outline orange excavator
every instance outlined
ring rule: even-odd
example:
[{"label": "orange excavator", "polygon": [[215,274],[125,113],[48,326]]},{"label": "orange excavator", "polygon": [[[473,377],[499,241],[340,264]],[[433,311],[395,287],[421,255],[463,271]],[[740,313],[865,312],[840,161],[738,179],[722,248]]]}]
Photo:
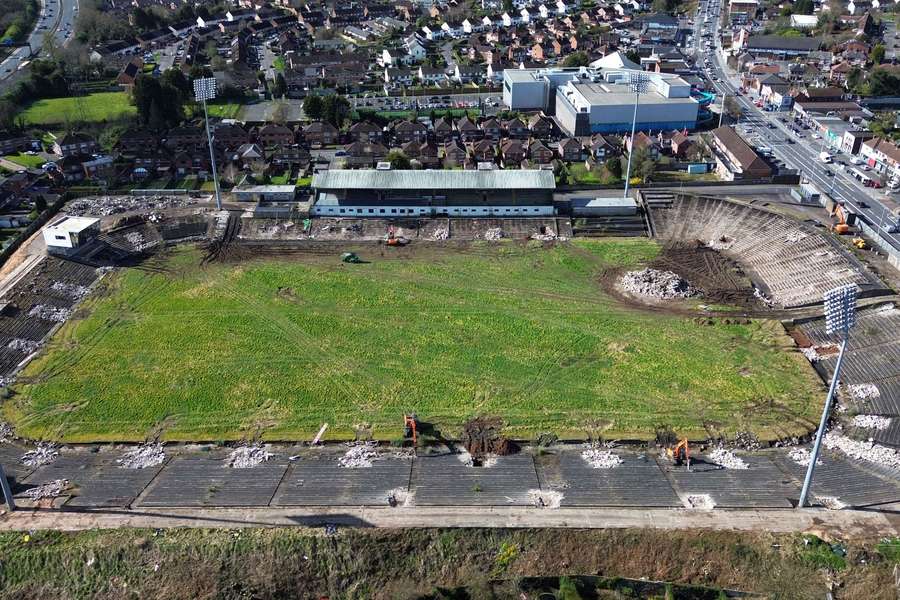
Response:
[{"label": "orange excavator", "polygon": [[408,244],[409,240],[402,236],[397,236],[394,226],[390,225],[388,229],[388,232],[386,240],[386,245],[391,246],[404,246]]},{"label": "orange excavator", "polygon": [[404,415],[404,437],[407,439],[411,438],[413,443],[413,447],[417,447],[417,440],[418,420],[416,414],[414,413],[410,415]]},{"label": "orange excavator", "polygon": [[838,235],[847,235],[851,230],[848,215],[844,206],[837,202],[829,202],[830,208],[829,215],[837,221],[831,225],[831,230]]},{"label": "orange excavator", "polygon": [[690,452],[688,440],[687,438],[683,438],[674,445],[674,446],[666,448],[666,454],[669,459],[674,461],[675,465],[678,466],[685,465],[690,469]]}]

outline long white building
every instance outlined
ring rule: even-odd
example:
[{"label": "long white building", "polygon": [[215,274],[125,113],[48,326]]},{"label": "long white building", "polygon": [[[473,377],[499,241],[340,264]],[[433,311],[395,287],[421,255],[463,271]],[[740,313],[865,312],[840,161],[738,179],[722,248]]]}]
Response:
[{"label": "long white building", "polygon": [[541,110],[555,115],[560,126],[567,135],[584,136],[596,133],[615,133],[630,132],[635,100],[630,83],[634,79],[641,78],[645,83],[638,106],[637,129],[642,131],[691,129],[695,128],[700,104],[691,94],[691,86],[678,75],[646,72],[617,52],[594,62],[590,67],[505,70],[503,96],[505,104],[512,110]]}]

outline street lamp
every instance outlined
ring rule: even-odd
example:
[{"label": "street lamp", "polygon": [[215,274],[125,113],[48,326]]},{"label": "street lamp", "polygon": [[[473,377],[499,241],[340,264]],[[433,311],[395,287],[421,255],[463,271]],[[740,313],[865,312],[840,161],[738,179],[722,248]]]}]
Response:
[{"label": "street lamp", "polygon": [[635,148],[635,140],[636,122],[640,93],[646,90],[648,80],[645,74],[640,71],[629,71],[629,85],[631,89],[635,94],[635,98],[632,127],[630,140],[631,146],[628,157],[625,182],[624,194],[624,198],[628,197],[632,159]]},{"label": "street lamp", "polygon": [[217,210],[222,210],[221,200],[215,160],[215,154],[212,135],[210,131],[207,108],[207,101],[216,97],[216,78],[208,77],[210,78],[198,78],[193,81],[195,99],[203,105],[206,130],[213,174],[216,204]]},{"label": "street lamp", "polygon": [[842,362],[849,339],[849,332],[856,322],[856,302],[859,289],[855,284],[849,284],[830,290],[824,294],[824,307],[826,323],[826,334],[840,333],[842,337],[841,345],[815,441],[811,454],[798,505],[802,509],[806,504],[816,463],[820,450],[838,381]]}]

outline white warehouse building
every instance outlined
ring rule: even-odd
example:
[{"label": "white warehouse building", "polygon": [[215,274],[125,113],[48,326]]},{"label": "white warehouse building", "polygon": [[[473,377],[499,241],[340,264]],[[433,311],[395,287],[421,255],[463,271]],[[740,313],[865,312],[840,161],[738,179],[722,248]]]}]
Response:
[{"label": "white warehouse building", "polygon": [[638,107],[636,129],[644,131],[693,129],[696,125],[700,104],[691,94],[691,86],[678,75],[642,71],[639,67],[616,53],[592,63],[592,67],[508,70],[504,71],[504,103],[512,110],[542,110],[555,116],[562,130],[570,136],[585,136],[597,133],[622,133],[631,131],[635,97],[629,82],[638,75],[646,82]]}]

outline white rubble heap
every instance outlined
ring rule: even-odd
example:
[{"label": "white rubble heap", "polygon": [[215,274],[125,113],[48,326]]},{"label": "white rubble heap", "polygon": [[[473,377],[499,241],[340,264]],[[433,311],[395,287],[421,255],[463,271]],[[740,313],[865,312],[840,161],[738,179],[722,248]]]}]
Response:
[{"label": "white rubble heap", "polygon": [[65,213],[76,216],[107,216],[127,212],[161,210],[184,207],[198,204],[198,199],[187,196],[177,196],[161,195],[159,196],[97,196],[78,199],[69,202],[65,209]]},{"label": "white rubble heap", "polygon": [[145,239],[143,235],[140,231],[132,231],[124,235],[125,240],[135,249],[141,249],[145,244]]},{"label": "white rubble heap", "polygon": [[852,424],[856,427],[867,429],[884,430],[890,426],[891,422],[891,418],[877,415],[855,415],[852,420]]},{"label": "white rubble heap", "polygon": [[59,456],[59,451],[56,445],[52,443],[39,442],[34,449],[25,453],[21,459],[21,463],[30,467],[39,467],[53,462]]},{"label": "white rubble heap", "polygon": [[226,462],[228,467],[242,469],[254,467],[272,458],[274,454],[268,451],[260,444],[252,444],[238,447],[231,452]]},{"label": "white rubble heap", "polygon": [[830,510],[839,510],[843,509],[848,506],[838,498],[833,496],[815,496],[816,501],[824,507]]},{"label": "white rubble heap", "polygon": [[704,510],[711,510],[715,508],[715,503],[708,494],[696,494],[694,495],[687,495],[686,500],[689,508]]},{"label": "white rubble heap", "polygon": [[800,231],[792,231],[787,235],[785,239],[785,243],[790,244],[795,244],[801,241],[807,237],[807,234]]},{"label": "white rubble heap", "polygon": [[544,508],[555,509],[559,508],[564,497],[563,493],[557,490],[545,490],[533,489],[528,491],[528,496],[533,505]]},{"label": "white rubble heap", "polygon": [[484,235],[484,239],[488,241],[498,241],[506,236],[501,228],[490,228],[485,231]]},{"label": "white rubble heap", "polygon": [[388,497],[393,499],[397,507],[408,507],[414,505],[414,492],[406,489],[407,488],[396,488],[388,492]]},{"label": "white rubble heap", "polygon": [[754,285],[753,287],[754,293],[754,297],[767,307],[771,307],[775,306],[775,301],[770,298],[763,293],[761,289]]},{"label": "white rubble heap", "polygon": [[10,442],[16,438],[14,431],[11,425],[5,422],[0,421],[0,443]]},{"label": "white rubble heap", "polygon": [[861,384],[852,384],[847,386],[847,389],[854,400],[860,401],[865,400],[872,400],[880,397],[880,391],[876,385],[869,383],[865,383]]},{"label": "white rubble heap", "polygon": [[742,470],[748,469],[749,465],[742,459],[736,456],[733,451],[725,449],[724,447],[718,447],[706,455],[711,461],[727,469]]},{"label": "white rubble heap", "polygon": [[599,469],[608,469],[615,468],[622,464],[623,460],[620,456],[608,450],[600,448],[593,447],[585,450],[581,453],[583,460],[589,464],[592,468]]},{"label": "white rubble heap", "polygon": [[[457,458],[466,466],[470,467],[474,467],[475,463],[474,459],[467,451],[463,450],[457,454]],[[497,463],[497,457],[494,455],[487,455],[482,459],[481,468],[487,468],[494,467]]]},{"label": "white rubble heap", "polygon": [[824,345],[814,346],[799,349],[811,363],[814,363],[827,358],[837,353],[838,350],[836,346],[829,344]]},{"label": "white rubble heap", "polygon": [[377,443],[373,442],[363,442],[350,444],[347,451],[338,461],[339,466],[345,468],[368,468],[372,467],[374,461],[382,458],[377,451]]},{"label": "white rubble heap", "polygon": [[27,340],[19,338],[14,338],[7,343],[7,349],[21,352],[25,354],[30,354],[36,351],[41,345],[40,341]]},{"label": "white rubble heap", "polygon": [[59,308],[42,304],[39,304],[32,307],[28,314],[29,317],[35,317],[50,321],[63,322],[67,320],[71,314],[71,309]]},{"label": "white rubble heap", "polygon": [[894,468],[900,469],[900,451],[877,444],[870,440],[865,442],[854,440],[837,431],[829,431],[823,441],[826,448],[839,450],[851,458],[862,460]]},{"label": "white rubble heap", "polygon": [[661,271],[649,268],[638,271],[631,271],[624,274],[621,280],[622,288],[627,292],[652,298],[665,299],[688,298],[699,294],[699,290],[693,287],[685,280],[676,274],[668,271]]},{"label": "white rubble heap", "polygon": [[548,227],[544,227],[544,233],[535,233],[530,236],[531,239],[545,242],[554,241],[560,239],[552,229]]},{"label": "white rubble heap", "polygon": [[[811,451],[807,448],[793,448],[788,453],[789,458],[799,465],[804,466],[808,466],[811,459]],[[822,464],[821,458],[816,461],[817,466]]]},{"label": "white rubble heap", "polygon": [[450,236],[448,228],[438,228],[431,234],[431,239],[435,241],[441,241],[448,240]]},{"label": "white rubble heap", "polygon": [[44,499],[55,498],[61,495],[68,486],[68,480],[64,479],[59,479],[25,490],[24,495],[35,501]]},{"label": "white rubble heap", "polygon": [[51,289],[75,300],[79,300],[85,297],[90,291],[88,287],[80,285],[67,283],[60,281],[56,281],[51,285]]},{"label": "white rubble heap", "polygon": [[722,251],[727,250],[731,248],[735,242],[735,240],[727,236],[724,235],[709,241],[707,241],[705,245],[709,248],[718,251]]},{"label": "white rubble heap", "polygon": [[126,451],[116,462],[123,468],[130,469],[141,469],[156,466],[163,463],[166,457],[162,443],[152,443],[139,446]]}]

